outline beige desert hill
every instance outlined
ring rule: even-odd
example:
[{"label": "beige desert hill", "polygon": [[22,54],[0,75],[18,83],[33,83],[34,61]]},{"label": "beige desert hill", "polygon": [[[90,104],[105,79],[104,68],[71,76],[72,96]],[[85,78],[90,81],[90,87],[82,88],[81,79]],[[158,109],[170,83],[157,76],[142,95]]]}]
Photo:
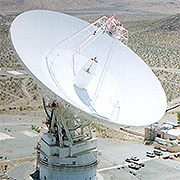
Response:
[{"label": "beige desert hill", "polygon": [[149,66],[154,72],[160,81],[165,91],[167,98],[167,102],[174,102],[175,98],[177,103],[180,101],[180,47],[180,32],[179,34],[180,26],[180,14],[176,14],[168,17],[154,20],[150,20],[140,21],[133,23],[129,27],[130,36],[129,41],[129,47],[137,53]]},{"label": "beige desert hill", "polygon": [[[169,31],[179,32],[180,30],[180,13],[179,13],[177,14],[176,14],[172,16],[168,17],[170,18],[166,18],[156,21],[158,22],[153,22],[150,27],[148,27],[147,26],[147,31],[167,31],[171,32]],[[145,30],[146,32],[146,29],[144,29]]]},{"label": "beige desert hill", "polygon": [[93,11],[128,11],[149,12],[155,12],[159,13],[172,14],[179,13],[180,11],[180,1],[178,0],[161,0],[163,1],[155,0],[123,0],[57,0],[34,0],[36,1],[28,0],[0,0],[0,11],[3,12],[21,12],[33,9],[46,9],[60,11],[68,11],[73,10],[82,11],[86,10]]}]

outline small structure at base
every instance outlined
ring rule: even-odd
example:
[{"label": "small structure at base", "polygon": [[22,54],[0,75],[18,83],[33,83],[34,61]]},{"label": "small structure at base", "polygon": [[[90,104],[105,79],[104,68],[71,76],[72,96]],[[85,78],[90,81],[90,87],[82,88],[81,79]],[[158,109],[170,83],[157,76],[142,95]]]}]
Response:
[{"label": "small structure at base", "polygon": [[176,139],[177,140],[171,140],[159,138],[156,138],[154,144],[153,142],[154,148],[159,149],[163,151],[176,152],[180,152],[180,140]]},{"label": "small structure at base", "polygon": [[178,124],[168,123],[164,123],[158,124],[160,123],[154,123],[156,124],[151,124],[151,125],[145,128],[145,135],[144,139],[148,141],[154,141],[156,137],[164,139],[178,139],[178,135],[180,138],[180,129]]},{"label": "small structure at base", "polygon": [[180,128],[178,124],[168,123],[162,123],[160,124],[153,124],[148,127],[145,128],[145,140],[150,141],[154,141],[154,143],[153,143],[155,148],[160,149],[164,151],[176,152],[180,152]]}]

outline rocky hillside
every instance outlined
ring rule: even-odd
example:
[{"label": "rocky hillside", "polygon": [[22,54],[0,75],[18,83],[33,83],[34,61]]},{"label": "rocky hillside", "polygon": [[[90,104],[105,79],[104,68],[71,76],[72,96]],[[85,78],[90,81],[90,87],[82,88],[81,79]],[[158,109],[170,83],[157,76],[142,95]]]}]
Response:
[{"label": "rocky hillside", "polygon": [[180,28],[180,14],[175,14],[177,15],[170,16],[170,17],[159,20],[156,23],[156,21],[151,23],[149,26],[144,29],[144,31],[151,31],[158,32],[156,31],[163,32],[167,32],[165,31],[174,32],[179,32]]},{"label": "rocky hillside", "polygon": [[[19,108],[21,109],[29,107],[38,107],[41,105],[42,99],[42,92],[40,89],[34,82],[30,77],[23,76],[17,77],[19,76],[12,76],[12,77],[1,75],[3,76],[0,76],[0,110],[9,109]],[[2,15],[1,13],[0,18],[0,25],[1,23],[0,30],[0,71],[9,70],[18,70],[22,71],[23,69],[20,64],[17,60],[13,52],[10,42],[9,35],[9,31],[10,25],[14,17]]]},{"label": "rocky hillside", "polygon": [[170,100],[180,97],[180,62],[180,32],[179,34],[180,26],[180,14],[177,14],[166,18],[155,20],[135,22],[129,24],[130,36],[129,41],[129,45],[131,49],[132,49],[148,64],[158,77],[165,90],[169,102]]}]

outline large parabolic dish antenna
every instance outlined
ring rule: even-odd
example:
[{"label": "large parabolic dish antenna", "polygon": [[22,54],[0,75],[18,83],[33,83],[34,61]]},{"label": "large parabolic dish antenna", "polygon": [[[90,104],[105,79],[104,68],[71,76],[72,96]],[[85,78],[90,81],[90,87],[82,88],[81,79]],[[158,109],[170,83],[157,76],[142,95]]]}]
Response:
[{"label": "large parabolic dish antenna", "polygon": [[[118,38],[118,33],[114,37],[112,32],[103,30],[104,24],[98,26],[93,23],[90,24],[86,22],[71,16],[57,12],[38,10],[23,13],[14,19],[10,29],[12,43],[21,61],[25,68],[40,86],[47,94],[51,92],[81,110],[85,112],[116,123],[132,125],[141,125],[150,124],[159,120],[164,115],[166,108],[166,97],[163,89],[160,83],[156,77],[144,62]],[[122,26],[122,29],[126,28]]]}]

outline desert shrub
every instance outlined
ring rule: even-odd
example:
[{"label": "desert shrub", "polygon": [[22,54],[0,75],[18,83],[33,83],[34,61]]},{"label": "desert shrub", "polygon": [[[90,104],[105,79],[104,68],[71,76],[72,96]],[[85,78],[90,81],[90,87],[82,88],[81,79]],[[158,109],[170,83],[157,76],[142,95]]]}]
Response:
[{"label": "desert shrub", "polygon": [[177,120],[178,122],[176,123],[180,124],[180,112],[177,112]]}]

